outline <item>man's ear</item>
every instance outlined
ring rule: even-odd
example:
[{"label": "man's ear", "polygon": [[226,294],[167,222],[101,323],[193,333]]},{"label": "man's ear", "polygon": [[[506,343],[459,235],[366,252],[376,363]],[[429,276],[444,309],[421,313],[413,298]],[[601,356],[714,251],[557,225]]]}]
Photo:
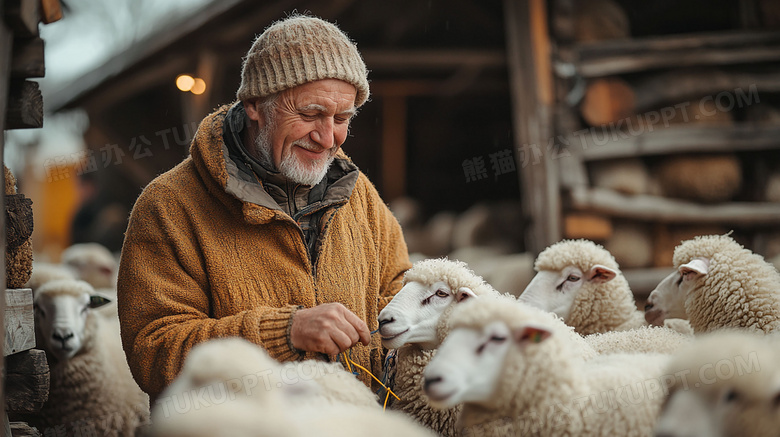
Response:
[{"label": "man's ear", "polygon": [[608,282],[615,278],[617,274],[617,271],[605,266],[599,264],[595,264],[587,273],[587,280],[598,284]]},{"label": "man's ear", "polygon": [[243,101],[244,108],[247,115],[250,119],[259,123],[262,127],[264,124],[264,115],[260,107],[260,100],[258,99]]},{"label": "man's ear", "polygon": [[678,270],[682,276],[685,281],[692,280],[707,274],[709,269],[709,260],[706,258],[695,258],[689,262],[680,266]]},{"label": "man's ear", "polygon": [[516,342],[522,346],[534,343],[541,343],[552,335],[552,332],[546,328],[532,325],[526,325],[526,326],[519,328],[513,330],[513,337]]},{"label": "man's ear", "polygon": [[459,303],[471,298],[476,298],[478,297],[470,288],[466,287],[460,287],[455,294],[456,302],[458,302]]}]

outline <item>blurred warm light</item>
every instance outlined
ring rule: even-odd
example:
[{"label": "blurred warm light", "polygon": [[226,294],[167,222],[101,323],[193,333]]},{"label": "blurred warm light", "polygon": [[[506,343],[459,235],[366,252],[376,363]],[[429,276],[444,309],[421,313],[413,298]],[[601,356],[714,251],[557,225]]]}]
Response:
[{"label": "blurred warm light", "polygon": [[193,94],[199,95],[204,93],[206,89],[206,84],[204,80],[199,78],[195,78],[194,83],[190,90]]},{"label": "blurred warm light", "polygon": [[[176,85],[178,89],[184,92],[191,91],[197,80],[187,74],[181,74],[176,79]],[[205,89],[205,83],[204,86]]]}]

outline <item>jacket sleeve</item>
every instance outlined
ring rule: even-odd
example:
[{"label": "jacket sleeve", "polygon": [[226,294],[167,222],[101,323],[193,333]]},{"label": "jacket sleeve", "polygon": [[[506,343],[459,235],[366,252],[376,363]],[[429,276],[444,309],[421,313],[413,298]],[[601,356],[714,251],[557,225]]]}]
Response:
[{"label": "jacket sleeve", "polygon": [[123,347],[131,370],[138,385],[154,399],[176,376],[189,349],[194,345],[213,338],[239,336],[264,347],[271,356],[282,362],[300,357],[290,347],[288,340],[288,328],[296,306],[275,307],[258,307],[218,319],[210,317],[210,287],[195,232],[182,207],[168,189],[153,183],[142,193],[132,211],[122,251],[118,281],[118,307]]}]

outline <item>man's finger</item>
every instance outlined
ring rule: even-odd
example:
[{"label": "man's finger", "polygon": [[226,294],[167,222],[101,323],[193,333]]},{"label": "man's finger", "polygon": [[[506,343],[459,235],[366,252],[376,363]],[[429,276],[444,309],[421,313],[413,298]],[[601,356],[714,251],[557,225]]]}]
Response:
[{"label": "man's finger", "polygon": [[353,343],[347,334],[341,331],[333,331],[329,334],[332,341],[338,348],[339,352],[343,352],[347,350],[352,347]]},{"label": "man's finger", "polygon": [[353,313],[345,308],[345,320],[353,326],[357,333],[361,342],[367,346],[370,342],[370,332],[365,322]]}]

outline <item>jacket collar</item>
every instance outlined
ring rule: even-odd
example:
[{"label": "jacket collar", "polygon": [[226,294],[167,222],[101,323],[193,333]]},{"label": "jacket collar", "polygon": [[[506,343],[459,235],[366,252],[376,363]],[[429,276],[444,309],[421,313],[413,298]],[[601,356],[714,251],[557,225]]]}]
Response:
[{"label": "jacket collar", "polygon": [[[201,124],[191,147],[191,155],[202,176],[214,180],[224,192],[242,202],[243,214],[248,221],[256,223],[266,223],[273,219],[285,216],[276,201],[264,190],[262,177],[273,171],[264,167],[247,152],[242,142],[242,131],[247,128],[247,119],[241,101],[230,105],[225,105],[205,118]],[[359,168],[340,150],[337,154],[323,181],[312,188],[309,198],[309,203],[304,212],[312,212],[329,206],[343,204],[349,200],[359,175]]]}]

